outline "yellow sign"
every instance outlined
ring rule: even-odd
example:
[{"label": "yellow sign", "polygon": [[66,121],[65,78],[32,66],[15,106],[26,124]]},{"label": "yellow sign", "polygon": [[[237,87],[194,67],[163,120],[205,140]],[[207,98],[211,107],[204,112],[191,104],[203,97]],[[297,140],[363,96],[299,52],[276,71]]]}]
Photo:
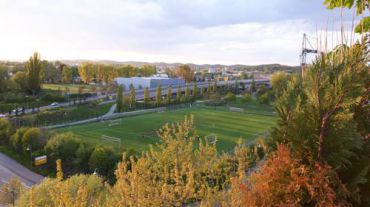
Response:
[{"label": "yellow sign", "polygon": [[44,156],[40,156],[35,158],[35,166],[37,166],[42,165],[47,163],[47,157],[45,154]]}]

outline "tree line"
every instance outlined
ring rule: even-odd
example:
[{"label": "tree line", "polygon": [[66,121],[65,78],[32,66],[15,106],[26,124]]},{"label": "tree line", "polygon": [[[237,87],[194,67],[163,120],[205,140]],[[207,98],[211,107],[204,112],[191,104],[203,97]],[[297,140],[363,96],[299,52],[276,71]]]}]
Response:
[{"label": "tree line", "polygon": [[83,62],[78,66],[78,70],[79,76],[84,83],[97,82],[109,83],[113,81],[117,77],[132,77],[136,76],[143,77],[147,77],[152,75],[156,73],[156,69],[155,66],[149,65],[145,65],[141,67],[136,67],[129,65],[122,65],[124,66],[102,64],[90,62]]}]

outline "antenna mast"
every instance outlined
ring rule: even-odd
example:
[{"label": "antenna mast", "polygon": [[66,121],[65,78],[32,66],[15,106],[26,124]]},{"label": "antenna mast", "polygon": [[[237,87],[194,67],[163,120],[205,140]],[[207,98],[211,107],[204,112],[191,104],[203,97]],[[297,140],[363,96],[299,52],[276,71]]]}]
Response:
[{"label": "antenna mast", "polygon": [[301,74],[303,78],[305,72],[305,68],[307,64],[306,60],[308,52],[309,53],[318,53],[318,50],[313,47],[310,42],[307,36],[308,35],[304,33],[303,35],[302,44],[302,50],[300,55],[301,67]]}]

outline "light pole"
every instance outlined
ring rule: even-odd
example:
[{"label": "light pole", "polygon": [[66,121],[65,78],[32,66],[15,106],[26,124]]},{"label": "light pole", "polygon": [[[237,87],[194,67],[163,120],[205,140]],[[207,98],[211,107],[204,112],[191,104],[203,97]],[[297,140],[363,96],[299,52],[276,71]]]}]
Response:
[{"label": "light pole", "polygon": [[26,149],[26,151],[30,153],[31,164],[33,165],[32,152],[32,150],[31,145],[28,145]]},{"label": "light pole", "polygon": [[95,168],[93,174],[94,175],[98,175],[98,168]]}]

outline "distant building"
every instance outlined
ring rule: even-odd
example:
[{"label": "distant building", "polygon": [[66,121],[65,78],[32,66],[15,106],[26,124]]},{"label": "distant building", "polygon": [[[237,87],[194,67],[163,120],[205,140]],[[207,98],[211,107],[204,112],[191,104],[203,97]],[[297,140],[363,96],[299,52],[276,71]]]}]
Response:
[{"label": "distant building", "polygon": [[211,67],[208,69],[208,73],[216,73],[217,71],[215,67]]},{"label": "distant building", "polygon": [[133,77],[129,78],[121,77],[115,78],[115,82],[119,85],[123,85],[124,86],[126,90],[128,90],[131,84],[135,89],[143,89],[147,87],[150,88],[155,88],[160,85],[163,87],[172,86],[176,87],[179,85],[184,85],[185,83],[184,79],[178,78],[170,78],[165,74],[159,74],[149,77]]}]

